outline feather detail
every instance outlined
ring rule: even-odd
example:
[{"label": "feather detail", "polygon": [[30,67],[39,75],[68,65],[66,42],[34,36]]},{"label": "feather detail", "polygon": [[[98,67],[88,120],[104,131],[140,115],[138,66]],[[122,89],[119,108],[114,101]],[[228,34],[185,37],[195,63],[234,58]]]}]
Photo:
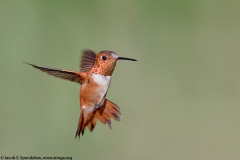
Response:
[{"label": "feather detail", "polygon": [[89,50],[84,50],[83,53],[81,62],[80,69],[81,72],[85,72],[91,69],[93,66],[95,62],[95,59],[96,55],[93,51]]},{"label": "feather detail", "polygon": [[103,104],[96,112],[94,116],[96,116],[97,119],[104,124],[107,124],[111,129],[111,119],[109,118],[113,118],[115,120],[120,121],[120,119],[119,115],[121,114],[119,110],[121,109],[117,106],[117,105],[110,101],[106,99],[105,100]]},{"label": "feather detail", "polygon": [[105,119],[100,112],[97,111],[95,114],[96,118],[101,122],[104,124],[106,124],[106,120]]},{"label": "feather detail", "polygon": [[76,133],[75,138],[79,137],[80,139],[80,134],[84,135],[82,134],[84,134],[85,123],[84,125],[84,120],[83,111],[80,115],[79,119],[78,126]]},{"label": "feather detail", "polygon": [[30,63],[24,62],[25,63],[32,66],[33,67],[38,69],[48,74],[59,78],[68,80],[81,84],[82,82],[82,78],[80,74],[76,72],[72,71],[64,70],[49,68],[35,65]]},{"label": "feather detail", "polygon": [[88,128],[90,131],[91,132],[92,132],[96,125],[96,117],[92,117],[92,119],[90,119],[89,123],[88,121]]}]

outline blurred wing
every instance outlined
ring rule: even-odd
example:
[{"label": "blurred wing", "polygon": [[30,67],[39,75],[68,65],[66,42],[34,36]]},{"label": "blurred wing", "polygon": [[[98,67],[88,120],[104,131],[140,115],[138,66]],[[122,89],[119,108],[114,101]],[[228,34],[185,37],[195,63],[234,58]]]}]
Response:
[{"label": "blurred wing", "polygon": [[89,50],[84,50],[83,53],[81,62],[80,69],[81,72],[85,72],[91,69],[93,66],[95,62],[95,59],[96,55],[93,51]]},{"label": "blurred wing", "polygon": [[25,62],[23,62],[34,67],[35,68],[36,68],[50,75],[60,78],[68,80],[82,84],[81,83],[81,79],[82,79],[80,75],[73,71],[71,71],[56,69],[48,68],[35,65]]}]

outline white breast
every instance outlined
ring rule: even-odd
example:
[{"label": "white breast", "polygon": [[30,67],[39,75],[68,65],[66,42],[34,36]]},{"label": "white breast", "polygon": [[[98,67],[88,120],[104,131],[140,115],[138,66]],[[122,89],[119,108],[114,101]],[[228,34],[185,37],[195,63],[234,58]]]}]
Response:
[{"label": "white breast", "polygon": [[93,80],[99,85],[105,87],[109,88],[107,87],[110,85],[111,77],[112,76],[103,76],[99,74],[94,74],[93,72],[92,76]]},{"label": "white breast", "polygon": [[110,85],[111,80],[111,76],[103,76],[99,74],[94,74],[93,72],[92,77],[94,81],[94,82],[98,84],[98,88],[94,91],[96,92],[95,95],[100,97],[98,97],[98,102],[95,103],[99,105],[102,103],[104,98],[105,98],[107,92]]}]

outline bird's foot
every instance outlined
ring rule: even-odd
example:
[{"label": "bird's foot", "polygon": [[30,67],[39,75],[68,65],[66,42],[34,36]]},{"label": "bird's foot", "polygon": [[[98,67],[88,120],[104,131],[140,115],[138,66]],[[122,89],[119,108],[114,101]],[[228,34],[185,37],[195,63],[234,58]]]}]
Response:
[{"label": "bird's foot", "polygon": [[98,104],[94,104],[95,109],[99,109],[101,106]]}]

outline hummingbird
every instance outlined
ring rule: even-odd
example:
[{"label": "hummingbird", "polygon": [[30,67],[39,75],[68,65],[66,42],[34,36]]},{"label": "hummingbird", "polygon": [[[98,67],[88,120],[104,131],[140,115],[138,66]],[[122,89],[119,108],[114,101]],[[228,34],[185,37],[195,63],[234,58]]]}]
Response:
[{"label": "hummingbird", "polygon": [[86,127],[92,132],[96,125],[97,119],[104,124],[106,124],[111,128],[111,118],[117,121],[120,121],[120,109],[117,105],[106,98],[107,92],[109,88],[111,81],[112,74],[115,68],[117,60],[123,60],[138,61],[131,58],[119,57],[115,52],[107,50],[100,51],[98,54],[90,50],[84,50],[82,56],[80,67],[80,72],[76,71],[69,70],[65,70],[50,68],[45,67],[36,65],[29,63],[23,62],[46,73],[53,76],[63,79],[78,83],[81,85],[80,90],[80,109],[81,111],[79,119],[76,133],[75,138],[82,136]]}]

